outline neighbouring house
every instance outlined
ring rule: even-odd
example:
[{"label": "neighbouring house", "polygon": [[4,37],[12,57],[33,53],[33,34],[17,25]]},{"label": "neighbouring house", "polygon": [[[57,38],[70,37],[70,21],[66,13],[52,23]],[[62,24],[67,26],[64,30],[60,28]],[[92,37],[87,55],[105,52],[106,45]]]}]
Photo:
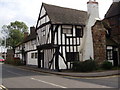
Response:
[{"label": "neighbouring house", "polygon": [[37,36],[37,41],[38,59],[38,66],[39,68],[56,69],[56,70],[63,69],[70,69],[73,61],[79,61],[79,50],[81,43],[81,38],[83,38],[83,34],[86,24],[87,16],[87,12],[73,9],[56,6],[43,3],[42,4],[37,22],[36,28]]},{"label": "neighbouring house", "polygon": [[22,61],[23,57],[22,53],[23,47],[23,43],[22,42],[16,46],[15,49],[15,53],[14,57],[19,57]]},{"label": "neighbouring house", "polygon": [[24,55],[23,53],[24,57],[25,62],[26,60],[26,65],[37,65],[37,58],[38,54],[37,56],[36,43],[36,36],[35,27],[30,27],[30,33],[25,39],[23,42],[24,44]]},{"label": "neighbouring house", "polygon": [[35,27],[30,27],[30,32],[29,36],[27,32],[26,34],[25,32],[24,37],[23,43],[22,41],[19,45],[16,46],[15,53],[15,57],[19,57],[24,63],[24,64],[29,65],[37,65],[37,57],[36,42],[36,36]]},{"label": "neighbouring house", "polygon": [[107,24],[108,22],[111,29],[110,30],[110,38],[117,44],[115,45],[108,45],[109,49],[107,51],[107,56],[109,60],[110,58],[110,61],[114,63],[115,67],[116,66],[119,64],[120,66],[120,0],[113,0],[113,2],[110,7],[105,16],[105,20],[107,21]]},{"label": "neighbouring house", "polygon": [[113,66],[117,66],[120,65],[120,0],[114,0],[112,4],[107,12],[105,16],[105,19],[104,20],[100,20],[95,23],[95,25],[93,25],[92,30],[93,43],[94,51],[94,59],[99,63],[103,62],[105,60],[109,60],[107,61],[112,62]]}]

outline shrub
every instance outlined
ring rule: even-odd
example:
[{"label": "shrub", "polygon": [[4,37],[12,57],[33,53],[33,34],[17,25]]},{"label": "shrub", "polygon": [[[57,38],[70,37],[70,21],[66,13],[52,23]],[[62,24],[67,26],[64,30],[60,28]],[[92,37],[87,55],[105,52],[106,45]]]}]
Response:
[{"label": "shrub", "polygon": [[94,60],[87,60],[83,62],[75,61],[77,62],[73,62],[73,69],[72,67],[73,71],[87,72],[91,72],[90,71],[96,70],[97,65],[96,64]]},{"label": "shrub", "polygon": [[93,60],[87,60],[82,63],[82,67],[81,71],[86,72],[96,70],[96,66],[97,68],[95,61]]},{"label": "shrub", "polygon": [[81,71],[82,63],[83,62],[75,61],[73,63],[73,68],[72,66],[73,71]]},{"label": "shrub", "polygon": [[108,70],[112,69],[112,63],[108,61],[104,61],[101,66],[103,69]]},{"label": "shrub", "polygon": [[23,60],[19,60],[21,59],[17,57],[15,58],[14,59],[14,63],[13,61],[14,65],[17,65],[18,66],[23,64],[22,61]]},{"label": "shrub", "polygon": [[8,64],[17,65],[15,66],[23,65],[22,60],[19,59],[21,58],[15,57],[17,58],[9,59],[5,60],[5,63]]}]

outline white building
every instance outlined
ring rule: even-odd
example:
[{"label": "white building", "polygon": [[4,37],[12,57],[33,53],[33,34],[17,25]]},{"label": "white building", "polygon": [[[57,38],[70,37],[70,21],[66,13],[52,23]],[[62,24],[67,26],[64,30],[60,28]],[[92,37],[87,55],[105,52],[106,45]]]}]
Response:
[{"label": "white building", "polygon": [[84,29],[86,24],[87,16],[87,12],[73,9],[60,7],[43,3],[41,7],[40,12],[37,23],[36,27],[37,35],[37,40],[38,58],[38,67],[42,68],[55,69],[64,69],[71,68],[72,62],[75,61],[79,61],[79,50],[81,43],[81,39],[83,36]]},{"label": "white building", "polygon": [[30,27],[30,34],[27,36],[25,38],[23,42],[17,46],[16,45],[15,53],[15,57],[18,57],[24,61],[26,65],[37,65],[37,57],[36,42],[36,36],[35,27]]}]

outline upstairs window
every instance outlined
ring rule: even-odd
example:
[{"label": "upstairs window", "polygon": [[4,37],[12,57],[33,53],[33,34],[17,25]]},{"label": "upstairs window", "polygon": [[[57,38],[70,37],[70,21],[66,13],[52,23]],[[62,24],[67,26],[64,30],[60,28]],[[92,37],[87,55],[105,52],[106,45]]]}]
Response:
[{"label": "upstairs window", "polygon": [[83,28],[80,26],[76,26],[76,37],[83,37]]},{"label": "upstairs window", "polygon": [[46,34],[46,27],[43,27],[41,33],[42,31],[42,36],[45,36]]},{"label": "upstairs window", "polygon": [[34,45],[36,44],[36,40],[32,40],[31,42],[33,46]]},{"label": "upstairs window", "polygon": [[63,24],[62,29],[63,34],[72,34],[72,26],[64,25]]}]

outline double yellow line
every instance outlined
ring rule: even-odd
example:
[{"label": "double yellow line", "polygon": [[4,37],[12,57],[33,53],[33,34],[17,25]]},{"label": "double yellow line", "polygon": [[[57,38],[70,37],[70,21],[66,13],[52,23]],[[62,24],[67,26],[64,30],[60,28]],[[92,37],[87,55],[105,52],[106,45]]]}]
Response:
[{"label": "double yellow line", "polygon": [[5,86],[1,85],[0,86],[0,90],[8,90]]}]

